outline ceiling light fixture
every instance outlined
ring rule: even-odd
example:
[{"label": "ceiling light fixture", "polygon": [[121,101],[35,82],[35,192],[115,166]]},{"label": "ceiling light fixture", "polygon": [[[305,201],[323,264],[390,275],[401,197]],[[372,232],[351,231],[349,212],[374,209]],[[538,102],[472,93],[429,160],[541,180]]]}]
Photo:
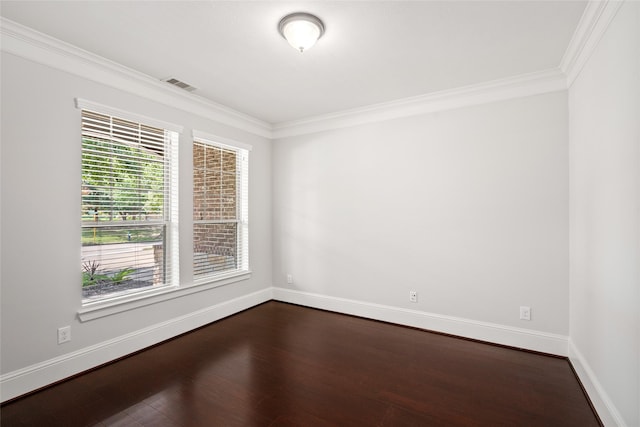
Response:
[{"label": "ceiling light fixture", "polygon": [[316,42],[324,33],[324,23],[317,17],[308,13],[299,12],[286,15],[279,23],[278,28],[280,33],[289,43],[293,47],[302,53],[312,47]]}]

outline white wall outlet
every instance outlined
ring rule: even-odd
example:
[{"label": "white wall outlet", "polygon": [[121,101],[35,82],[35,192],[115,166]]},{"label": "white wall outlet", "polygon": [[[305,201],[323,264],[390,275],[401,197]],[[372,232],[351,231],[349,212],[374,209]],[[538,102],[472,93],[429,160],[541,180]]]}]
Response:
[{"label": "white wall outlet", "polygon": [[417,302],[417,291],[412,291],[414,290],[410,291],[409,292],[409,298],[410,302],[418,303]]},{"label": "white wall outlet", "polygon": [[58,328],[58,344],[63,344],[61,343],[67,342],[71,340],[71,333],[70,326],[63,326],[65,327]]},{"label": "white wall outlet", "polygon": [[287,274],[287,284],[291,284],[293,283],[293,279],[292,274]]},{"label": "white wall outlet", "polygon": [[527,306],[520,306],[520,319],[523,320],[531,320],[531,308]]}]

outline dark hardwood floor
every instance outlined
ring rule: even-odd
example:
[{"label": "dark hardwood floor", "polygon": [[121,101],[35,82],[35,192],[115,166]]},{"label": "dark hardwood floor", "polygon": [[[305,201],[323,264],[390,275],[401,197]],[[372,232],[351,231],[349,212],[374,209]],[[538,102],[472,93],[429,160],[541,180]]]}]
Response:
[{"label": "dark hardwood floor", "polygon": [[276,302],[268,302],[109,365],[2,406],[1,426],[76,426],[97,425],[150,426],[539,426],[595,426],[599,424],[567,360],[457,338],[418,330]]}]

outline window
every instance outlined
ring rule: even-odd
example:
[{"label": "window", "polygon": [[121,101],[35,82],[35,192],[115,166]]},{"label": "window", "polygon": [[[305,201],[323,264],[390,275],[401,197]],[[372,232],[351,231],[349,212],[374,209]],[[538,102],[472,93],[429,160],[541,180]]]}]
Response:
[{"label": "window", "polygon": [[193,156],[193,203],[194,279],[199,280],[208,280],[248,271],[248,158],[251,147],[238,143],[221,143],[219,138],[208,136],[194,131]]},{"label": "window", "polygon": [[177,218],[177,147],[178,135],[176,131],[160,127],[154,123],[149,124],[96,111],[85,101],[77,100],[81,111],[82,157],[82,194],[81,198],[82,226],[82,285],[83,303],[94,302],[178,283]]}]

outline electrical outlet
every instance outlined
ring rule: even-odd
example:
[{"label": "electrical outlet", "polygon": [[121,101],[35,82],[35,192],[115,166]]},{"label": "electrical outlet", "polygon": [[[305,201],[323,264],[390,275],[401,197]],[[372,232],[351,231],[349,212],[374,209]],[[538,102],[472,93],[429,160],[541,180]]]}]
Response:
[{"label": "electrical outlet", "polygon": [[292,274],[287,274],[287,282],[288,284],[292,284],[293,283],[293,279]]},{"label": "electrical outlet", "polygon": [[527,320],[527,321],[531,320],[531,308],[527,306],[520,306],[520,319],[523,320]]},{"label": "electrical outlet", "polygon": [[417,292],[415,291],[410,291],[409,294],[409,298],[410,302],[412,302],[417,303]]},{"label": "electrical outlet", "polygon": [[63,326],[65,327],[58,328],[58,344],[63,344],[61,343],[67,342],[71,340],[71,333],[70,326]]}]

